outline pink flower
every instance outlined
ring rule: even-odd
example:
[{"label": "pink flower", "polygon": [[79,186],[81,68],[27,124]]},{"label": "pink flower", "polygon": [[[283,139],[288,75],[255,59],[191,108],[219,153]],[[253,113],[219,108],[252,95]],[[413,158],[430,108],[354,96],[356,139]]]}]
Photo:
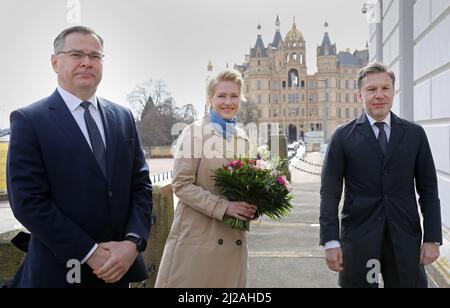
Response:
[{"label": "pink flower", "polygon": [[257,160],[256,163],[256,168],[259,169],[264,170],[262,169],[267,169],[267,164],[264,160],[260,159],[262,160]]},{"label": "pink flower", "polygon": [[277,179],[277,183],[283,186],[285,186],[287,183],[286,177],[284,176],[278,176]]},{"label": "pink flower", "polygon": [[243,162],[239,160],[236,160],[231,162],[227,165],[230,167],[235,168],[239,168],[244,166]]}]

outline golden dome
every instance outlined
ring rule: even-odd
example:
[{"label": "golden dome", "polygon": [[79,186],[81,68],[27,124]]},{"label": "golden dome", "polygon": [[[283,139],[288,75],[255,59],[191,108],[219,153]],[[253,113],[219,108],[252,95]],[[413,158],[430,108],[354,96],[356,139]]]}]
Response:
[{"label": "golden dome", "polygon": [[286,35],[285,40],[286,42],[301,41],[303,40],[303,34],[297,29],[295,21],[295,17],[293,23],[292,28]]}]

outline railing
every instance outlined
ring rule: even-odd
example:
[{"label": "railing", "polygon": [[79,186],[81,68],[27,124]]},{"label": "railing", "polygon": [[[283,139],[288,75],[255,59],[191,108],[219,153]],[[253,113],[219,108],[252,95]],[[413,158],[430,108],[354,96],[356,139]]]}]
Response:
[{"label": "railing", "polygon": [[151,179],[153,184],[168,180],[172,179],[173,175],[173,171],[166,171],[168,172],[159,173],[151,175],[150,176]]}]

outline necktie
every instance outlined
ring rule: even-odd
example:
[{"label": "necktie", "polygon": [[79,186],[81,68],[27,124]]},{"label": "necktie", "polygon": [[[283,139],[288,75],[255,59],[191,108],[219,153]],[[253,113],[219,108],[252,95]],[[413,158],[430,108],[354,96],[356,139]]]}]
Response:
[{"label": "necktie", "polygon": [[378,127],[379,131],[378,138],[378,143],[384,155],[386,155],[387,147],[388,144],[387,137],[384,127],[385,123],[383,122],[378,122],[374,124]]},{"label": "necktie", "polygon": [[85,110],[84,117],[88,132],[94,156],[106,178],[107,175],[106,164],[106,152],[104,144],[99,130],[89,110],[90,102],[85,101],[80,104]]}]

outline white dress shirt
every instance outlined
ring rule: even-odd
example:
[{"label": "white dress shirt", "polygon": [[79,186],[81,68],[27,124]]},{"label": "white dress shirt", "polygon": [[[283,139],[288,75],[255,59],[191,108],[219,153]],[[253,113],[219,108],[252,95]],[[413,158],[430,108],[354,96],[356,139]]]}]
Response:
[{"label": "white dress shirt", "polygon": [[[75,120],[83,134],[92,151],[92,148],[86,124],[84,118],[84,108],[80,104],[84,101],[79,98],[68,92],[59,86],[57,89]],[[104,144],[106,149],[105,134],[103,124],[98,106],[98,102],[95,95],[88,100],[91,104],[89,110],[99,130]],[[98,247],[98,244],[95,244],[88,254],[81,260],[81,264],[85,263]]]},{"label": "white dress shirt", "polygon": [[[84,117],[84,108],[80,104],[84,101],[79,98],[59,87],[58,86],[58,91],[66,104],[68,108],[82,132],[92,151],[92,148],[87,128]],[[99,130],[104,144],[106,149],[105,134],[100,112],[98,108],[98,101],[95,95],[88,100],[91,104],[89,108],[89,111],[97,126]]]},{"label": "white dress shirt", "polygon": [[[385,123],[384,128],[386,133],[387,139],[388,143],[389,142],[391,131],[391,114],[389,111],[389,113],[383,121],[380,121]],[[375,135],[376,139],[378,139],[379,132],[379,128],[375,125],[375,123],[379,122],[374,119],[366,112],[366,116],[372,128]],[[338,241],[330,241],[325,244],[324,249],[326,250],[340,247],[340,242]]]}]

